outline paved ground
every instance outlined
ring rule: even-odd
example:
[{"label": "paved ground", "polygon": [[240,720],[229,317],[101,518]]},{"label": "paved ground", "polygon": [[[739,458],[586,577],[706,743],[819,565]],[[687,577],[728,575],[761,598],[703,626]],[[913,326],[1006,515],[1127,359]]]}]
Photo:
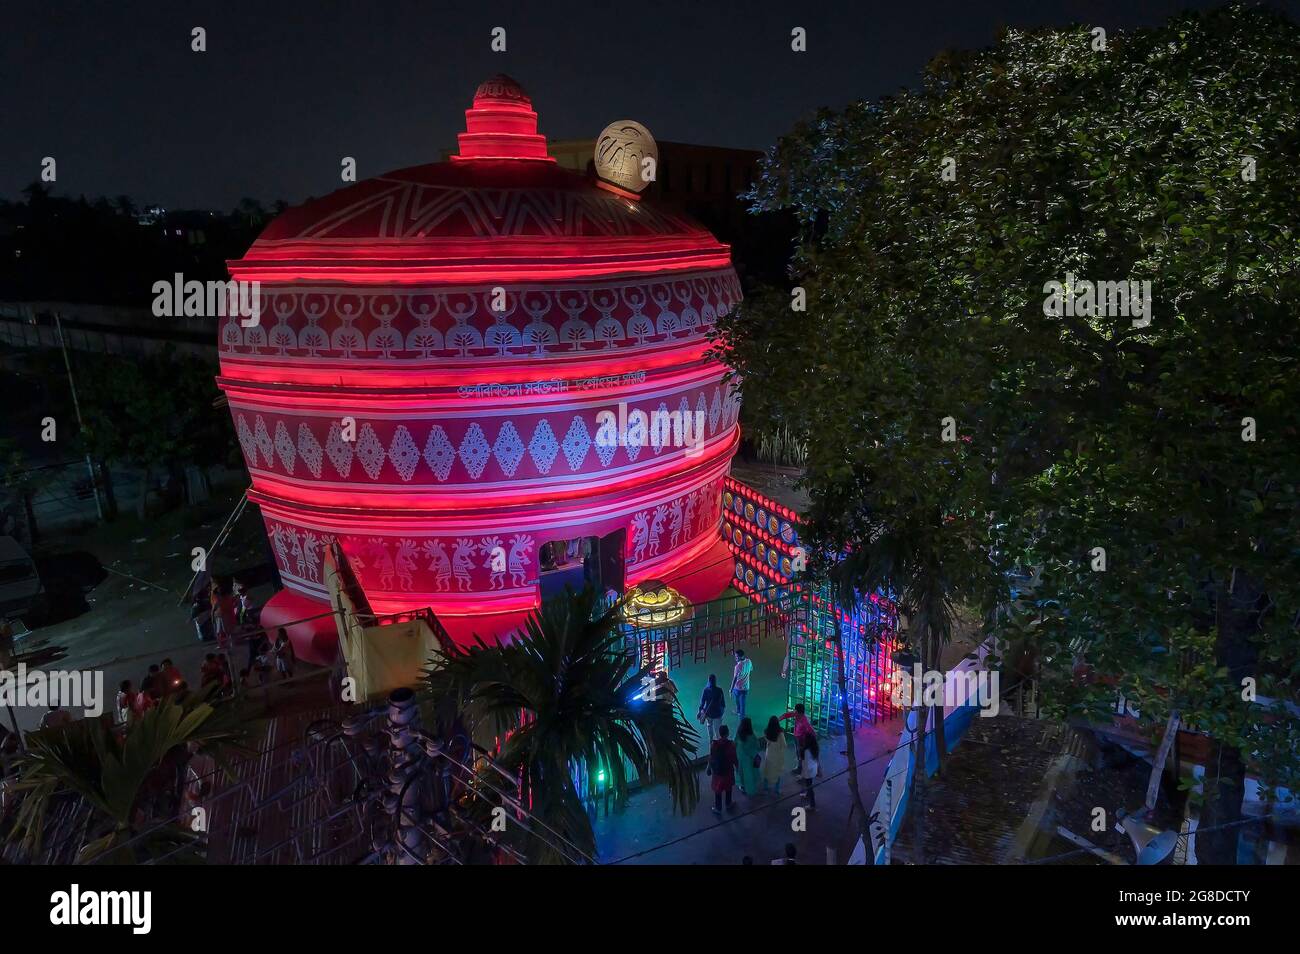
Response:
[{"label": "paved ground", "polygon": [[[215,644],[198,642],[188,606],[178,602],[191,577],[191,548],[210,546],[235,500],[228,493],[206,504],[172,511],[140,522],[133,513],[123,513],[116,522],[90,528],[75,534],[51,535],[43,540],[37,552],[43,563],[56,566],[70,562],[69,555],[92,556],[108,572],[85,596],[85,607],[62,607],[61,620],[39,627],[16,643],[18,653],[62,646],[67,655],[41,668],[103,672],[108,706],[121,680],[130,678],[137,686],[151,664],[169,656],[195,687],[198,683],[199,667],[205,654],[215,650]],[[220,576],[258,565],[263,559],[255,533],[260,531],[260,515],[251,507],[241,520],[240,530],[211,564]],[[37,727],[44,710],[17,708],[19,726],[25,730]],[[252,588],[256,603],[270,596],[269,584]],[[243,661],[237,644],[236,662],[242,667]]]},{"label": "paved ground", "polygon": [[[770,716],[787,712],[787,681],[781,678],[786,642],[774,634],[757,646],[743,645],[754,666],[751,676],[751,687],[747,702],[746,714],[752,719],[756,732],[761,732]],[[686,662],[671,671],[671,677],[678,687],[680,705],[687,720],[698,729],[704,730],[696,718],[703,690],[710,674],[716,675],[718,684],[724,689],[726,708],[723,719],[734,739],[739,723],[734,699],[730,692],[734,663],[732,654],[710,649],[708,660],[702,663]]]},{"label": "paved ground", "polygon": [[[747,854],[762,865],[783,854],[786,843],[793,842],[803,863],[826,864],[830,848],[836,863],[845,863],[858,837],[857,819],[850,815],[851,798],[847,781],[847,761],[843,736],[822,740],[823,774],[817,788],[817,812],[808,814],[806,831],[793,832],[791,810],[804,804],[796,779],[787,775],[779,796],[745,796],[736,789],[736,813],[720,819],[712,814],[710,779],[699,767],[700,803],[690,816],[675,815],[667,790],[659,785],[633,795],[624,814],[599,817],[595,829],[603,863],[674,864],[739,864]],[[754,664],[747,714],[761,733],[769,716],[783,714],[788,706],[787,681],[780,676],[787,643],[775,635],[756,646],[744,646]],[[856,734],[859,785],[864,803],[870,811],[902,728],[901,717],[877,725],[860,728]],[[700,697],[709,675],[714,673],[725,690],[731,685],[732,656],[710,649],[710,658],[703,663],[687,662],[671,671],[684,715],[695,726]],[[739,721],[729,692],[723,721],[734,735]],[[794,755],[792,741],[789,760],[793,767]],[[959,659],[965,649],[953,650]]]},{"label": "paved ground", "polygon": [[[737,811],[720,819],[713,815],[709,779],[699,768],[701,802],[690,816],[675,815],[665,786],[656,786],[633,795],[624,813],[597,819],[596,834],[601,863],[739,865],[747,854],[761,865],[783,855],[786,843],[795,843],[800,863],[823,864],[828,862],[827,848],[834,850],[835,863],[844,864],[858,838],[857,819],[850,817],[851,796],[848,789],[843,737],[822,740],[824,774],[816,790],[817,812],[807,814],[807,831],[792,831],[792,809],[803,804],[793,777],[787,777],[780,797],[736,795]],[[864,803],[870,811],[901,728],[901,719],[859,729],[855,736],[859,764],[858,777]]]},{"label": "paved ground", "polygon": [[[50,646],[65,646],[67,657],[51,665],[59,668],[101,670],[109,701],[119,681],[128,677],[138,684],[149,664],[169,655],[195,684],[203,655],[214,647],[196,641],[187,606],[178,604],[178,595],[189,581],[190,548],[210,545],[233,501],[222,498],[202,507],[176,511],[139,523],[132,514],[75,536],[48,539],[42,548],[53,557],[72,551],[91,554],[111,572],[87,594],[85,612],[70,611],[67,619],[42,627],[18,644],[19,652]],[[805,832],[792,831],[791,809],[803,804],[793,777],[787,777],[780,798],[737,795],[737,813],[720,820],[712,815],[708,776],[699,768],[701,798],[698,808],[688,817],[675,815],[662,785],[635,794],[624,814],[597,820],[597,836],[604,862],[667,864],[738,864],[746,854],[762,865],[781,855],[787,842],[796,843],[802,863],[825,864],[828,847],[843,864],[857,839],[857,820],[850,817],[843,738],[822,741],[824,773],[817,790],[818,811],[809,815]],[[768,716],[786,711],[786,684],[780,677],[785,641],[774,638],[747,649],[756,664],[747,711],[760,731]],[[901,728],[897,720],[858,730],[859,777],[864,804],[871,806]],[[689,663],[674,671],[684,714],[693,722],[707,674],[716,673],[725,689],[730,685],[732,659],[716,652],[707,663]],[[214,566],[219,575],[262,562],[264,554],[255,547],[256,534],[244,534],[249,540],[236,539]],[[20,726],[34,729],[42,711],[18,709]],[[260,531],[258,514],[251,509],[242,522],[245,530]],[[734,732],[737,723],[733,700],[728,694],[726,722]],[[255,587],[254,595],[265,599],[270,587]]]}]

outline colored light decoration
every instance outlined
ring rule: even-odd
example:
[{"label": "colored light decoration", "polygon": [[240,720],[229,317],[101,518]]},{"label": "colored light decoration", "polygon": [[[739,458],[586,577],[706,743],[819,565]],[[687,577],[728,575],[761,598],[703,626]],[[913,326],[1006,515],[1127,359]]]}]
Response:
[{"label": "colored light decoration", "polygon": [[736,557],[734,586],[760,603],[776,603],[795,593],[790,628],[788,704],[804,703],[809,719],[820,732],[844,732],[844,719],[838,685],[839,659],[845,658],[845,679],[851,719],[855,725],[887,717],[896,711],[887,687],[892,673],[890,655],[896,647],[897,610],[886,594],[873,593],[848,610],[838,606],[828,585],[803,592],[788,564],[799,544],[797,514],[729,476],[723,486],[723,533]]},{"label": "colored light decoration", "polygon": [[[299,659],[329,664],[338,651],[322,556],[337,541],[374,612],[383,615],[431,607],[454,640],[507,635],[541,602],[544,548],[582,541],[612,588],[665,579],[695,602],[713,599],[726,585],[726,548],[719,537],[722,485],[738,442],[739,397],[723,379],[727,369],[710,355],[709,330],[741,299],[728,248],[698,224],[633,194],[611,192],[593,179],[560,168],[549,155],[530,99],[516,81],[499,75],[478,87],[452,161],[408,168],[359,182],[281,214],[229,269],[234,280],[260,283],[258,322],[224,318],[219,328],[220,386],[226,396],[283,587],[261,611],[264,627],[286,626]],[[671,428],[690,419],[694,445]],[[725,567],[716,580],[691,567]]]},{"label": "colored light decoration", "polygon": [[649,581],[633,587],[628,591],[627,598],[622,610],[624,620],[631,626],[642,629],[655,629],[676,623],[686,618],[691,610],[691,604],[678,592],[660,581]]}]

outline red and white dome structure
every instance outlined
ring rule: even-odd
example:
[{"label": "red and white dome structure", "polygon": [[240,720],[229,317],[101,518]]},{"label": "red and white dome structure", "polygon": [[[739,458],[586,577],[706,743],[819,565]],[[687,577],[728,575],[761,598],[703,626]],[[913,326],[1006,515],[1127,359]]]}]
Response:
[{"label": "red and white dome structure", "polygon": [[[709,329],[741,296],[728,249],[701,226],[615,187],[561,169],[549,157],[527,94],[509,77],[495,77],[478,88],[452,161],[409,168],[368,179],[283,213],[229,269],[235,280],[260,283],[260,323],[247,328],[234,316],[220,326],[220,387],[226,396],[285,588],[263,609],[263,624],[273,627],[329,611],[322,561],[329,543],[339,542],[376,613],[432,607],[454,637],[503,635],[540,602],[544,544],[592,539],[602,562],[623,561],[606,573],[628,586],[651,578],[669,582],[691,600],[711,599],[727,586],[734,565],[719,535],[721,486],[737,444],[739,401],[709,351]],[[289,627],[300,657],[327,662],[336,654],[334,622],[328,616]],[[701,433],[686,447],[652,426],[644,435],[636,412],[698,419]],[[630,423],[616,445],[596,437],[610,415]]]}]

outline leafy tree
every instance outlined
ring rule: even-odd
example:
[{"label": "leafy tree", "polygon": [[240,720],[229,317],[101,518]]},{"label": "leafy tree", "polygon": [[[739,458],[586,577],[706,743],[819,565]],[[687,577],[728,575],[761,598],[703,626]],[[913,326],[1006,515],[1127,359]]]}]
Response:
[{"label": "leafy tree", "polygon": [[[549,601],[528,620],[515,642],[505,645],[446,646],[433,658],[426,685],[447,718],[456,713],[500,740],[496,762],[519,777],[521,800],[535,815],[590,857],[596,853],[595,835],[573,776],[576,762],[606,773],[615,806],[621,808],[628,797],[627,761],[642,780],[667,783],[675,809],[688,814],[698,802],[698,783],[690,762],[698,739],[676,706],[662,701],[638,701],[645,669],[639,669],[617,630],[617,606],[600,613],[596,594],[591,589]],[[545,844],[535,841],[523,848],[531,859],[558,861]]]},{"label": "leafy tree", "polygon": [[98,357],[77,372],[85,421],[84,438],[92,454],[109,460],[130,462],[143,469],[138,514],[143,519],[149,485],[158,468],[173,469],[190,460],[206,467],[227,459],[233,445],[227,414],[219,414],[211,405],[216,392],[210,368],[197,358],[176,356],[170,352],[125,360]]},{"label": "leafy tree", "polygon": [[29,857],[38,857],[44,845],[50,807],[60,796],[71,795],[89,809],[89,819],[76,862],[136,863],[197,841],[189,826],[179,822],[180,769],[186,752],[209,753],[221,768],[229,756],[246,750],[248,727],[232,704],[213,705],[197,692],[180,701],[169,697],[131,723],[124,735],[116,730],[107,715],[27,734],[27,753],[20,758],[15,792],[20,802],[9,840],[18,844]]},{"label": "leafy tree", "polygon": [[[1300,563],[1295,406],[1300,402],[1300,334],[1294,304],[1300,295],[1300,214],[1291,179],[1300,162],[1300,29],[1279,14],[1233,6],[1110,37],[1101,50],[1087,28],[1006,32],[990,50],[944,54],[929,65],[921,89],[837,112],[823,111],[776,145],[755,194],[755,208],[793,210],[803,230],[793,278],[807,292],[808,311],[795,312],[783,290],[757,296],[721,322],[722,352],[744,376],[748,411],[762,429],[784,426],[807,444],[812,537],[857,551],[856,582],[903,581],[873,550],[955,581],[949,594],[982,592],[987,609],[1006,601],[1006,573],[1018,563],[1043,574],[1023,611],[989,616],[998,632],[1033,644],[1054,711],[1108,719],[1120,690],[1155,728],[1174,710],[1218,745],[1204,823],[1232,821],[1240,807],[1245,759],[1264,781],[1296,786],[1300,725],[1286,711],[1243,700],[1242,678],[1256,679],[1261,695],[1296,699]],[[1150,324],[1111,308],[1047,314],[1052,281],[1081,296],[1085,282],[1152,282]],[[1204,855],[1230,858],[1235,829],[1222,844],[1205,838]],[[952,417],[959,440],[943,443],[935,434],[941,418]],[[1242,440],[1251,417],[1257,439]]]},{"label": "leafy tree", "polygon": [[243,197],[232,214],[242,220],[250,227],[260,228],[267,218],[267,214],[259,200],[248,197]]},{"label": "leafy tree", "polygon": [[37,539],[38,533],[32,501],[39,488],[41,482],[22,449],[12,439],[0,437],[0,532],[9,533],[19,536],[18,529],[21,525],[26,525],[30,543]]}]

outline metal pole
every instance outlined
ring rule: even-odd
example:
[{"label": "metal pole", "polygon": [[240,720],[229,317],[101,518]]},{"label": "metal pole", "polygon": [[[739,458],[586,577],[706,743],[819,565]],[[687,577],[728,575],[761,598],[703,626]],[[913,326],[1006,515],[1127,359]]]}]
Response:
[{"label": "metal pole", "polygon": [[[228,516],[213,542],[206,552],[205,569],[207,560],[211,560],[220,546],[225,542],[233,528],[234,524],[241,518],[247,503],[247,488],[242,493],[234,508]],[[202,571],[195,571],[185,589],[178,600],[178,605],[184,602],[188,598],[192,598],[192,591],[195,583]]]},{"label": "metal pole", "polygon": [[[887,867],[891,864],[891,839],[893,808],[892,787],[892,779],[887,777],[885,781],[886,791],[886,804],[884,830],[883,865]],[[886,771],[888,772],[888,765]]]},{"label": "metal pole", "polygon": [[[60,313],[56,311],[54,317],[66,371],[74,404],[74,408],[80,431],[84,434],[85,429],[79,405],[79,401],[72,373],[64,336],[61,327]],[[86,463],[96,504],[98,518],[101,523],[105,519],[97,481],[90,454],[87,452],[85,456]]]},{"label": "metal pole", "polygon": [[[411,784],[422,769],[425,756],[419,738],[419,713],[413,690],[400,688],[389,694],[386,731],[389,738],[388,755],[387,789],[382,798],[383,809],[393,819],[395,836],[391,838],[389,846],[392,851],[388,861],[398,865],[422,864],[428,854],[427,850],[418,855],[422,796],[421,785]],[[445,852],[447,846],[439,845]]]}]

